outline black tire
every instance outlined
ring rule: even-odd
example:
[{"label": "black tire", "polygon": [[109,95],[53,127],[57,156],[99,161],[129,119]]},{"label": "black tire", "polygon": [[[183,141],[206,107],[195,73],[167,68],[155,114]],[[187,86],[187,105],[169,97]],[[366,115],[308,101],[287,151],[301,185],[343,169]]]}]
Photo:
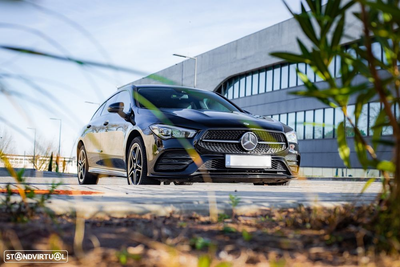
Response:
[{"label": "black tire", "polygon": [[174,182],[174,185],[193,185],[193,183],[191,182]]},{"label": "black tire", "polygon": [[79,184],[97,184],[99,179],[99,175],[88,172],[89,167],[87,158],[87,154],[84,145],[82,145],[79,150],[77,164],[77,175]]},{"label": "black tire", "polygon": [[135,137],[132,141],[130,145],[129,150],[127,157],[127,181],[129,185],[160,185],[160,181],[152,179],[147,176],[147,160],[146,151],[142,141],[140,137]]},{"label": "black tire", "polygon": [[291,181],[284,181],[286,182],[272,183],[253,183],[254,185],[261,186],[265,185],[272,186],[289,186],[290,182]]}]

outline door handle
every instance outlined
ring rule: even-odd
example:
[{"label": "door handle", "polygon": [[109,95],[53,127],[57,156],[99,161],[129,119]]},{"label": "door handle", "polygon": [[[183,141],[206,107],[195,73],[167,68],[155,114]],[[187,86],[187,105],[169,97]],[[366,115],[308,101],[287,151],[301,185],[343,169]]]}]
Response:
[{"label": "door handle", "polygon": [[87,128],[91,128],[91,127],[90,123],[88,126],[87,124]]},{"label": "door handle", "polygon": [[109,121],[106,121],[102,124],[105,126],[107,126],[109,123]]}]

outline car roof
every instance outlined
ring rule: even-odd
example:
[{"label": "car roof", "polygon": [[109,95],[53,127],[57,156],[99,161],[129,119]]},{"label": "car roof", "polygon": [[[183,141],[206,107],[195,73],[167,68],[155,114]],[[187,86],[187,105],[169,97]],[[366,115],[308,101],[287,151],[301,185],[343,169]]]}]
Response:
[{"label": "car roof", "polygon": [[118,88],[118,90],[120,90],[124,89],[129,86],[140,88],[177,88],[194,90],[210,92],[213,92],[211,91],[199,88],[197,88],[186,86],[173,85],[157,84],[142,84],[136,85],[132,83],[129,83]]}]

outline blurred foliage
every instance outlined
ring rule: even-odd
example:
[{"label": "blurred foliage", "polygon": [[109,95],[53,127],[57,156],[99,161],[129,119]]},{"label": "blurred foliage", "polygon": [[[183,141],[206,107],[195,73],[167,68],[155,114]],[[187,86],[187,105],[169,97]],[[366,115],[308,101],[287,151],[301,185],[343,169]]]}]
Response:
[{"label": "blurred foliage", "polygon": [[[295,14],[289,8],[307,40],[296,39],[300,49],[300,54],[281,52],[270,54],[292,63],[304,63],[310,65],[313,71],[328,85],[327,89],[320,89],[317,84],[310,81],[306,75],[297,68],[297,72],[304,83],[306,89],[293,93],[297,95],[314,98],[333,108],[340,107],[346,119],[346,125],[343,121],[336,129],[339,155],[347,167],[351,167],[350,156],[351,149],[355,150],[359,161],[364,169],[373,168],[382,171],[385,178],[383,196],[388,196],[381,201],[378,214],[375,220],[377,234],[383,236],[383,241],[392,244],[392,248],[400,249],[399,243],[400,237],[400,127],[393,111],[394,104],[400,105],[400,79],[398,61],[400,61],[400,34],[398,30],[400,23],[399,0],[382,1],[354,0],[347,1],[337,0],[330,0],[324,7],[320,0],[305,0],[306,4],[301,4],[301,13]],[[358,129],[358,125],[363,106],[377,97],[383,107],[372,127],[373,135],[371,141],[367,140],[364,133]],[[345,25],[350,16],[354,16],[362,29],[361,38],[350,45],[356,54],[344,50],[340,42],[346,37]],[[389,161],[382,159],[376,154],[376,150],[379,145],[393,147],[393,158]],[[384,61],[373,56],[372,45],[373,40],[377,42],[383,47],[384,55]],[[330,71],[329,66],[335,58],[340,58],[340,77],[336,78]],[[392,127],[394,142],[388,142],[381,137],[382,130],[386,127]],[[347,107],[351,98],[356,100],[354,115],[349,113]],[[349,148],[346,137],[350,132],[354,139],[354,148]],[[356,77],[365,77],[357,83],[352,83]],[[394,174],[394,183],[389,182],[390,173]],[[389,75],[381,75],[382,70]]]},{"label": "blurred foliage", "polygon": [[25,198],[20,198],[12,199],[13,192],[9,183],[6,186],[6,193],[4,199],[2,199],[0,203],[0,207],[1,211],[6,213],[9,217],[12,222],[27,222],[32,218],[39,212],[43,212],[53,218],[54,215],[52,210],[47,207],[46,206],[50,199],[55,189],[61,185],[61,183],[52,183],[48,193],[37,195],[34,189],[28,185],[23,177],[24,168],[17,173],[17,177],[19,184],[23,191]]}]

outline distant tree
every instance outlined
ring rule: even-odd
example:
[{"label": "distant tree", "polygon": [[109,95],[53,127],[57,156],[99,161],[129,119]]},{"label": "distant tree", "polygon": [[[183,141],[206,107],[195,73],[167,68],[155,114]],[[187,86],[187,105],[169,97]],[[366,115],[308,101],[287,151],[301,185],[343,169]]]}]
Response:
[{"label": "distant tree", "polygon": [[[347,167],[350,167],[350,149],[347,143],[346,136],[354,136],[355,150],[359,160],[364,169],[371,168],[380,170],[385,177],[381,205],[377,207],[378,212],[371,222],[378,236],[377,241],[400,251],[400,124],[393,111],[395,104],[400,105],[400,74],[398,65],[400,60],[400,17],[399,0],[349,0],[345,1],[337,0],[329,0],[324,7],[319,0],[306,0],[309,10],[301,3],[302,11],[298,14],[292,13],[302,30],[307,40],[297,40],[301,52],[298,54],[283,52],[272,53],[272,55],[293,63],[304,63],[310,65],[314,72],[328,84],[328,89],[320,89],[317,84],[311,82],[305,74],[298,70],[298,74],[303,81],[306,89],[294,93],[302,96],[315,98],[332,107],[341,109],[345,118],[345,122],[341,122],[336,129],[339,154]],[[372,142],[368,142],[364,133],[358,127],[363,107],[377,96],[383,109],[378,108],[372,128]],[[362,28],[361,39],[350,46],[357,53],[345,52],[340,43],[345,34],[345,21],[350,16],[356,16]],[[375,151],[379,145],[392,147],[393,151],[393,158],[389,161],[381,159]],[[335,58],[340,58],[340,78],[336,78],[330,70],[329,66]],[[375,57],[372,47],[373,41],[379,43],[384,52],[384,60]],[[385,128],[393,132],[393,139],[389,140],[381,138],[382,132]],[[356,98],[354,113],[350,114],[348,107],[350,98]],[[353,81],[356,76],[363,76],[365,81],[354,85]],[[357,12],[353,13],[349,10],[354,6],[359,8]],[[394,182],[390,183],[390,174],[394,174]],[[378,68],[385,72],[385,75],[380,75]],[[311,47],[304,44],[310,43]]]},{"label": "distant tree", "polygon": [[10,154],[15,153],[14,147],[15,145],[14,137],[12,135],[7,129],[8,128],[0,127],[0,151],[1,151],[5,154]]}]

